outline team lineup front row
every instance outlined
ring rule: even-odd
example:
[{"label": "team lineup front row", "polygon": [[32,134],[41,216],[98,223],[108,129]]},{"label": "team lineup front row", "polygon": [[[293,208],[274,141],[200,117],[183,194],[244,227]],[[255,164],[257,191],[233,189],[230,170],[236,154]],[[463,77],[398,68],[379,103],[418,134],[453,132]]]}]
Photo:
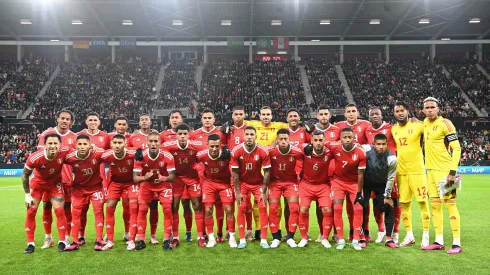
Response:
[{"label": "team lineup front row", "polygon": [[[373,208],[379,228],[377,243],[386,238],[385,246],[398,249],[398,225],[401,217],[408,233],[399,246],[408,246],[415,243],[411,219],[411,203],[413,195],[421,209],[423,229],[421,248],[425,250],[444,250],[442,202],[447,206],[453,235],[453,244],[448,254],[461,253],[459,213],[456,204],[456,189],[440,195],[440,181],[445,186],[453,186],[458,179],[456,173],[461,151],[455,128],[450,121],[440,116],[437,99],[430,97],[423,101],[426,118],[423,122],[408,119],[408,105],[400,101],[394,105],[395,125],[384,123],[380,108],[374,107],[369,110],[369,121],[359,120],[356,106],[350,103],[345,110],[346,121],[330,124],[331,115],[327,107],[320,107],[317,112],[318,123],[308,122],[301,126],[298,110],[290,109],[287,113],[287,123],[272,122],[272,113],[270,107],[262,107],[259,121],[245,121],[243,107],[234,108],[231,122],[215,128],[213,110],[202,111],[202,128],[192,131],[183,121],[180,111],[170,113],[170,128],[160,134],[152,130],[149,115],[140,115],[140,128],[131,135],[127,134],[127,119],[120,117],[115,122],[115,132],[109,134],[99,131],[100,121],[96,113],[89,113],[86,122],[88,129],[76,134],[69,130],[74,121],[74,114],[66,110],[58,114],[57,127],[48,129],[41,135],[38,151],[28,157],[22,176],[27,211],[25,227],[28,245],[24,253],[35,252],[34,236],[37,210],[43,200],[43,223],[46,236],[43,248],[48,248],[54,244],[51,232],[53,208],[57,219],[58,251],[73,251],[85,244],[84,232],[90,203],[95,215],[96,240],[94,250],[105,251],[114,247],[115,211],[118,201],[122,199],[127,250],[141,250],[146,248],[147,215],[150,211],[151,243],[157,244],[158,203],[163,211],[163,250],[170,250],[179,246],[179,204],[183,205],[186,224],[186,240],[191,241],[192,209],[197,230],[197,242],[200,247],[213,247],[224,241],[222,229],[225,220],[229,247],[244,249],[251,238],[252,211],[256,217],[256,236],[262,248],[277,248],[282,240],[280,225],[282,210],[280,198],[284,196],[286,243],[291,247],[305,247],[309,241],[309,209],[312,201],[317,201],[317,217],[321,234],[318,240],[325,248],[332,248],[329,239],[331,231],[338,250],[346,247],[342,215],[344,199],[349,218],[350,230],[349,237],[355,250],[362,250],[370,241],[369,226],[369,200],[373,197]],[[429,242],[430,215],[428,199],[429,197],[436,237],[433,243]],[[214,235],[213,207],[218,221],[218,235]],[[298,227],[302,239],[297,244],[293,237]],[[273,235],[271,245],[267,241],[268,227]],[[235,237],[235,226],[238,226],[239,243]],[[104,169],[106,164],[109,168],[107,176]],[[235,221],[235,201],[238,209]],[[254,208],[250,201],[253,194]]]}]

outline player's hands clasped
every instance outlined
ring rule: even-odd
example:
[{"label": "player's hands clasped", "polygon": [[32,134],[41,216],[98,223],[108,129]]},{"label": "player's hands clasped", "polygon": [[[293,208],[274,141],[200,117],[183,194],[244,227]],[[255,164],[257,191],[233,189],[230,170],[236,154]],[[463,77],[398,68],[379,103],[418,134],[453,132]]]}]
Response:
[{"label": "player's hands clasped", "polygon": [[384,204],[387,204],[391,206],[392,207],[394,207],[394,204],[392,198],[385,198],[384,200]]}]

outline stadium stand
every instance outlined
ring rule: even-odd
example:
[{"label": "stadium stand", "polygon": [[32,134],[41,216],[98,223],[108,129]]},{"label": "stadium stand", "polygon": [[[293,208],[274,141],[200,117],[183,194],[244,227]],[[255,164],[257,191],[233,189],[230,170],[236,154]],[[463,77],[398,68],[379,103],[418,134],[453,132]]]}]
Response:
[{"label": "stadium stand", "polygon": [[308,77],[312,95],[314,100],[315,106],[325,105],[333,109],[343,109],[347,103],[347,100],[344,93],[344,87],[342,87],[335,70],[335,63],[331,60],[308,60],[305,67]]},{"label": "stadium stand", "polygon": [[0,88],[2,88],[8,81],[12,79],[16,72],[17,68],[20,65],[15,61],[11,59],[9,60],[0,60]]},{"label": "stadium stand", "polygon": [[160,93],[156,108],[163,109],[190,108],[192,99],[195,99],[198,91],[197,85],[195,82],[195,77],[196,65],[195,61],[189,60],[172,60],[165,70],[165,76],[163,82],[162,89]]},{"label": "stadium stand", "polygon": [[488,129],[482,130],[464,129],[459,131],[459,133],[462,149],[461,161],[473,161],[490,160],[490,145],[489,141],[490,137],[490,133]]},{"label": "stadium stand", "polygon": [[36,128],[8,126],[0,123],[0,163],[10,164],[17,163],[25,163],[28,157],[32,152],[36,151],[36,146],[37,146],[39,137],[41,133],[41,130]]},{"label": "stadium stand", "polygon": [[384,61],[369,59],[355,59],[348,60],[342,65],[355,100],[360,109],[361,115],[366,116],[370,106],[380,106],[387,120],[392,119],[391,108],[396,101],[402,100],[412,107],[411,112],[415,116],[423,118],[422,107],[421,109],[423,99],[429,96],[434,96],[440,100],[440,106],[441,110],[451,117],[456,116],[464,117],[477,115],[473,111],[461,96],[459,89],[451,85],[451,81],[444,75],[442,64],[431,64],[425,59],[397,59],[391,60],[389,64],[385,64]]},{"label": "stadium stand", "polygon": [[37,100],[31,118],[53,118],[59,110],[66,108],[72,110],[79,117],[85,117],[88,112],[93,111],[98,112],[101,118],[114,118],[120,115],[125,115],[130,119],[134,119],[144,112],[151,112],[156,98],[153,92],[160,66],[157,62],[139,58],[131,59],[127,61],[118,60],[113,64],[107,59],[88,59],[83,61],[64,64],[59,74],[55,79],[44,96]]}]

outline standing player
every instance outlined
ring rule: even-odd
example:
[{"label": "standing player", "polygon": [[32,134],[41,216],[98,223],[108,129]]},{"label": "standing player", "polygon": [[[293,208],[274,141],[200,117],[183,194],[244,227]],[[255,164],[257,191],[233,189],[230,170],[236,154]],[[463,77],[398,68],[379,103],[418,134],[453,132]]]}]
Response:
[{"label": "standing player", "polygon": [[[218,127],[214,126],[215,120],[215,116],[213,110],[209,109],[204,109],[201,114],[201,121],[203,126],[199,129],[194,131],[190,134],[190,140],[200,140],[203,145],[207,141],[210,135],[215,134],[220,137],[222,147],[226,145],[226,135],[224,135]],[[221,201],[219,196],[217,196],[215,202],[216,209],[217,229],[217,242],[223,242],[223,231],[222,233],[224,218],[224,212],[223,205]],[[200,165],[198,167],[198,172],[201,179],[203,178],[204,166]]]},{"label": "standing player", "polygon": [[[461,149],[456,130],[451,121],[439,115],[439,101],[433,97],[429,97],[424,100],[424,114],[426,115],[424,133],[425,163],[427,170],[429,193],[431,201],[433,221],[436,237],[434,243],[421,249],[426,250],[444,250],[442,201],[439,196],[438,187],[439,181],[444,181],[446,185],[450,186],[455,184],[455,179],[456,173],[460,159]],[[444,194],[444,200],[450,219],[450,224],[453,235],[453,244],[451,249],[446,253],[451,254],[457,254],[462,252],[460,240],[460,215],[456,203],[456,188],[452,192]]]},{"label": "standing player", "polygon": [[305,154],[303,165],[303,177],[299,185],[300,209],[299,220],[300,231],[302,238],[297,247],[304,247],[308,244],[309,214],[309,209],[312,200],[316,200],[322,212],[322,227],[323,237],[321,243],[326,248],[331,248],[328,237],[332,228],[333,220],[333,214],[331,194],[331,189],[329,175],[329,164],[332,157],[330,151],[325,147],[324,138],[324,133],[316,129],[312,134],[311,143],[304,148]]},{"label": "standing player", "polygon": [[[70,147],[74,149],[76,141],[77,135],[70,130],[70,127],[75,123],[75,116],[70,110],[62,110],[57,115],[57,126],[54,128],[50,128],[43,132],[39,138],[38,149],[45,149],[45,137],[51,134],[55,134],[61,136],[61,145]],[[64,212],[67,220],[66,231],[68,240],[67,241],[67,245],[69,242],[69,237],[71,230],[72,215],[71,212],[71,193],[72,175],[71,166],[64,164],[62,171],[62,181],[64,193]],[[45,240],[41,249],[45,249],[51,247],[54,242],[51,234],[53,218],[52,213],[52,206],[50,198],[47,195],[43,197],[43,213],[42,217],[45,234]]]},{"label": "standing player", "polygon": [[[231,165],[234,185],[235,189],[236,199],[238,206],[238,224],[240,239],[240,243],[237,248],[246,248],[245,229],[245,212],[250,201],[251,194],[254,194],[254,200],[258,205],[260,213],[261,235],[261,240],[260,244],[262,248],[270,248],[267,242],[267,228],[268,221],[266,200],[267,202],[267,188],[270,178],[270,160],[268,152],[266,148],[256,143],[257,135],[254,127],[248,126],[245,130],[245,142],[240,146],[235,147],[232,153]],[[260,172],[264,170],[264,175]]]},{"label": "standing player", "polygon": [[411,205],[413,195],[420,208],[423,231],[421,247],[429,246],[430,213],[429,209],[427,192],[428,190],[425,172],[422,145],[424,130],[424,125],[421,123],[415,123],[409,120],[409,108],[407,104],[403,102],[397,102],[394,107],[394,115],[397,122],[392,128],[391,132],[397,146],[397,159],[398,163],[397,172],[397,180],[400,196],[400,201],[402,208],[402,219],[407,232],[405,237],[399,246],[408,246],[414,244],[415,240],[412,229],[412,222]]},{"label": "standing player", "polygon": [[331,184],[334,213],[334,221],[339,239],[337,247],[340,250],[345,248],[346,243],[344,239],[343,222],[342,216],[343,202],[345,197],[350,197],[350,201],[352,201],[354,214],[353,217],[353,225],[354,229],[352,245],[355,250],[363,250],[359,243],[359,238],[362,231],[362,222],[363,210],[362,206],[363,198],[362,193],[364,178],[364,171],[366,167],[366,157],[364,152],[355,145],[355,138],[353,130],[349,128],[345,128],[341,130],[341,144],[336,142],[327,144],[326,145],[335,160],[335,167],[334,178]]},{"label": "standing player", "polygon": [[396,157],[392,152],[388,150],[388,139],[384,134],[380,133],[375,135],[373,145],[364,145],[363,148],[366,152],[367,166],[365,173],[365,179],[363,187],[364,198],[363,205],[364,210],[363,221],[363,228],[366,228],[366,223],[369,222],[369,204],[370,196],[373,192],[375,197],[373,208],[377,208],[380,213],[384,212],[385,216],[386,236],[386,241],[385,245],[392,248],[398,248],[392,237],[395,219],[394,214],[394,203],[397,199],[391,197],[396,175],[397,162]]},{"label": "standing player", "polygon": [[[25,194],[25,204],[27,208],[25,228],[28,246],[23,253],[29,254],[34,252],[35,248],[34,238],[36,225],[36,213],[43,196],[49,198],[54,209],[57,220],[58,235],[59,239],[58,246],[58,251],[63,252],[66,246],[66,229],[67,223],[64,211],[64,193],[62,181],[62,172],[64,159],[70,152],[70,147],[61,146],[61,137],[54,133],[43,136],[43,145],[44,149],[33,153],[28,159],[23,170],[22,179],[22,183]],[[34,176],[30,179],[30,175],[34,172]]]},{"label": "standing player", "polygon": [[[130,138],[127,143],[127,147],[131,147],[138,148],[144,150],[148,148],[148,136],[151,131],[150,126],[151,128],[152,123],[149,114],[141,114],[139,118],[139,125],[140,129],[134,132]],[[156,234],[158,223],[159,218],[158,207],[158,198],[156,194],[150,205],[150,244],[159,244]]]},{"label": "standing player", "polygon": [[154,193],[157,193],[164,215],[164,238],[162,246],[164,250],[171,250],[170,237],[172,230],[172,197],[173,189],[171,184],[174,180],[176,176],[173,156],[169,152],[160,149],[160,137],[158,133],[150,133],[148,136],[148,149],[136,154],[135,159],[137,161],[134,166],[134,173],[133,180],[135,184],[140,184],[139,199],[138,222],[137,220],[139,241],[134,250],[141,250],[146,248],[145,239],[148,207],[154,197]]},{"label": "standing player", "polygon": [[[107,197],[106,212],[106,229],[108,242],[106,246],[114,246],[114,237],[115,219],[114,215],[118,201],[122,198],[126,197],[129,205],[129,219],[128,223],[131,227],[127,228],[125,219],[125,229],[129,234],[125,235],[128,239],[128,250],[134,250],[135,246],[135,238],[137,231],[138,201],[138,197],[139,185],[133,183],[134,156],[136,151],[126,149],[126,141],[124,136],[118,133],[112,137],[111,144],[112,149],[105,152],[102,156],[102,160],[109,165],[109,171],[110,179]],[[123,203],[124,206],[124,198]]]},{"label": "standing player", "polygon": [[70,164],[73,169],[74,177],[72,194],[73,208],[72,212],[73,218],[73,228],[72,232],[73,238],[73,243],[64,250],[71,251],[79,249],[78,237],[80,231],[82,210],[91,203],[94,211],[96,235],[96,242],[94,248],[95,251],[107,250],[112,247],[109,243],[102,248],[103,242],[102,237],[104,225],[104,214],[103,210],[104,200],[104,196],[100,171],[101,167],[101,158],[104,151],[100,148],[95,152],[90,152],[91,142],[89,137],[82,134],[77,137],[76,146],[76,150],[65,157],[65,163]]},{"label": "standing player", "polygon": [[[183,114],[178,110],[172,110],[169,115],[169,119],[170,129],[164,130],[160,133],[160,138],[162,144],[166,142],[177,141],[177,137],[176,130],[177,126],[183,123]],[[185,189],[181,199],[183,210],[183,216],[185,221],[186,229],[186,241],[192,241],[192,226],[193,214],[190,202],[190,197],[187,191]]]},{"label": "standing player", "polygon": [[180,245],[179,234],[179,220],[178,211],[181,198],[184,192],[188,192],[191,200],[194,211],[198,237],[198,245],[202,247],[206,246],[204,238],[204,214],[202,208],[202,200],[201,185],[197,170],[195,167],[197,161],[196,154],[203,149],[201,141],[193,141],[189,140],[190,129],[188,125],[181,124],[176,127],[178,140],[164,143],[162,148],[174,155],[176,172],[177,177],[172,185],[173,191],[173,236],[172,247],[176,247]]},{"label": "standing player", "polygon": [[290,139],[290,130],[284,129],[280,129],[277,133],[277,145],[269,150],[271,166],[269,192],[269,224],[271,232],[273,236],[273,240],[270,247],[277,248],[281,242],[281,238],[278,232],[279,219],[278,212],[278,206],[280,202],[281,196],[283,196],[290,208],[290,216],[286,225],[288,230],[288,237],[287,242],[290,247],[296,247],[293,237],[298,223],[298,176],[295,169],[298,165],[296,164],[302,160],[303,153],[299,148],[292,145]]},{"label": "standing player", "polygon": [[205,223],[208,235],[208,242],[207,247],[214,247],[217,243],[214,235],[213,206],[217,197],[219,197],[226,213],[226,217],[227,229],[229,233],[229,246],[236,249],[237,245],[235,238],[235,229],[234,206],[233,190],[230,184],[230,173],[229,164],[230,153],[228,149],[221,150],[222,145],[219,134],[212,134],[207,137],[207,143],[208,149],[201,151],[197,154],[197,160],[204,165],[203,179],[202,183],[203,201],[205,208]]},{"label": "standing player", "polygon": [[[129,126],[127,118],[123,116],[120,116],[116,118],[114,126],[115,131],[108,133],[109,138],[111,141],[111,148],[112,146],[112,138],[118,134],[122,135],[125,139],[125,143],[131,136],[131,134],[127,132]],[[128,196],[128,192],[123,192],[121,197],[123,209],[122,213],[125,229],[124,238],[123,236],[124,241],[129,241],[130,219],[130,209]],[[108,172],[107,179],[108,183],[112,182],[110,178],[112,176]],[[132,178],[132,172],[131,175]]]}]

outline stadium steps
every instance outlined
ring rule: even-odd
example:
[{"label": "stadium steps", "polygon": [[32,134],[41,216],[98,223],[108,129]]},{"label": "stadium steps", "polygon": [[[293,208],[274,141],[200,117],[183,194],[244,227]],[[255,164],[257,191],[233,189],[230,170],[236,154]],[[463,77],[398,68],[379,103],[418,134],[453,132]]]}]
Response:
[{"label": "stadium steps", "polygon": [[[6,88],[8,88],[10,84],[10,81],[8,81],[3,85],[5,86],[1,87],[0,91],[0,95],[2,95]],[[16,71],[18,73],[22,71],[23,67],[22,65],[18,67]]]},{"label": "stadium steps", "polygon": [[490,76],[486,71],[480,64],[476,64],[477,69],[481,72],[482,72],[482,74],[486,76],[488,80],[490,80]]},{"label": "stadium steps", "polygon": [[204,67],[202,64],[197,66],[196,67],[195,81],[198,87],[198,96],[199,96],[201,88],[201,86],[202,76]]},{"label": "stadium steps", "polygon": [[302,86],[305,93],[306,102],[308,105],[312,103],[313,101],[313,97],[311,92],[311,88],[309,84],[309,80],[305,69],[305,65],[300,65],[299,67],[301,76]]},{"label": "stadium steps", "polygon": [[355,104],[355,102],[351,91],[342,68],[341,65],[335,65],[335,69],[337,73],[339,79],[344,89],[344,92],[349,104]]},{"label": "stadium steps", "polygon": [[162,88],[163,82],[165,75],[165,70],[167,66],[168,65],[162,65],[160,68],[159,72],[155,86],[157,96],[160,92]]},{"label": "stadium steps", "polygon": [[[49,87],[52,83],[52,82],[60,72],[60,66],[57,66],[55,70],[43,87],[37,95],[36,98],[41,98],[45,93]],[[31,104],[30,104],[26,111],[22,114],[21,118],[24,119],[31,113],[34,107],[34,103],[33,103]]]},{"label": "stadium steps", "polygon": [[484,117],[482,116],[488,117],[488,113],[485,112],[484,109],[480,110],[477,107],[467,95],[461,88],[457,82],[452,78],[448,70],[443,65],[443,71],[446,76],[452,83],[452,85],[458,88],[462,94],[462,96],[468,103],[471,108],[476,112],[479,117]]}]

